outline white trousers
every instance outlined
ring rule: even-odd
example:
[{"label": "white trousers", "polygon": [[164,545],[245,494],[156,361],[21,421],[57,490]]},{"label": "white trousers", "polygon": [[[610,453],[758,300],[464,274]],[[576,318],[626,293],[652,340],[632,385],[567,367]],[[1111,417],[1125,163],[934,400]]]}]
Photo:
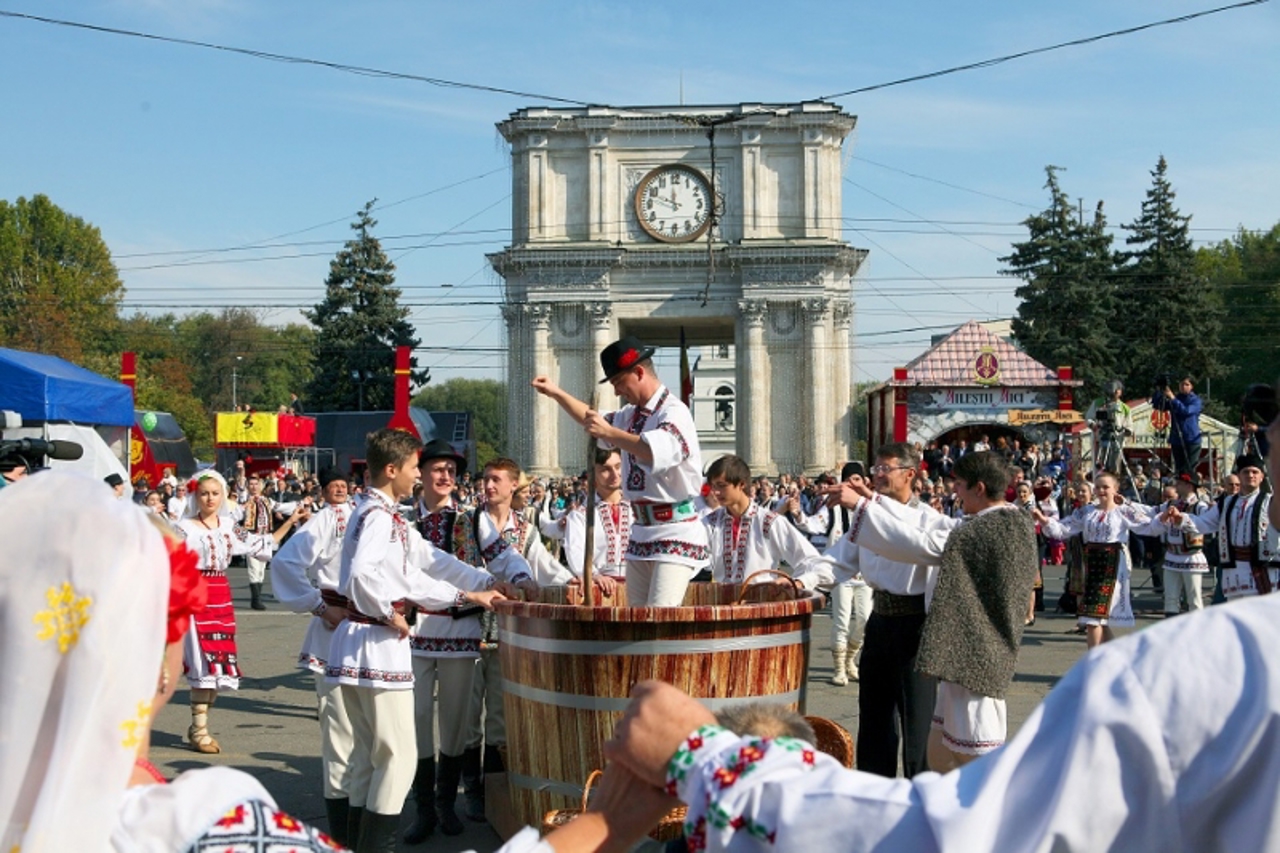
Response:
[{"label": "white trousers", "polygon": [[443,658],[414,655],[412,659],[415,682],[414,687],[415,723],[417,750],[420,758],[434,757],[436,753],[435,733],[438,727],[440,754],[454,757],[462,755],[466,744],[472,701],[473,675],[476,670],[476,657]]},{"label": "white trousers", "polygon": [[1201,610],[1204,606],[1201,581],[1202,573],[1180,571],[1164,568],[1164,613],[1169,614],[1180,614],[1180,595],[1184,590],[1189,611]]},{"label": "white trousers", "polygon": [[842,649],[849,645],[862,645],[867,620],[872,611],[873,591],[866,583],[856,583],[851,580],[833,586],[831,590],[832,610],[832,649]]},{"label": "white trousers", "polygon": [[267,560],[261,560],[251,556],[246,556],[248,583],[263,583],[265,579],[265,574],[269,561]]},{"label": "white trousers", "polygon": [[324,794],[325,799],[348,798],[349,786],[350,759],[353,746],[352,729],[338,684],[328,684],[324,675],[314,674],[322,741],[322,755]]},{"label": "white trousers", "polygon": [[352,725],[353,745],[350,762],[349,805],[385,815],[399,814],[411,788],[416,769],[417,753],[414,726],[414,695],[411,689],[386,689],[340,685],[342,699]]},{"label": "white trousers", "polygon": [[666,607],[681,606],[690,580],[696,572],[693,568],[683,564],[649,560],[628,560],[626,562],[626,583],[628,603],[632,607]]},{"label": "white trousers", "polygon": [[505,710],[499,652],[498,648],[482,649],[480,659],[476,661],[472,685],[466,744],[468,748],[481,746],[482,742],[493,747],[506,745]]}]

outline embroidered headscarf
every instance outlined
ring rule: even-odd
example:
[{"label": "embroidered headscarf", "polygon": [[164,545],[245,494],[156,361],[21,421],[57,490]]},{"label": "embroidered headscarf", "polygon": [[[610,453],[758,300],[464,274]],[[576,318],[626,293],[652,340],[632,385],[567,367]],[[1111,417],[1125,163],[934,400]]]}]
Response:
[{"label": "embroidered headscarf", "polygon": [[[170,561],[161,535],[142,511],[82,475],[52,471],[34,475],[0,492],[0,538],[7,550],[0,564],[0,850],[37,853],[106,852],[140,742],[150,718],[166,637]],[[67,512],[66,495],[80,494],[73,512]]]},{"label": "embroidered headscarf", "polygon": [[223,498],[218,511],[219,516],[230,516],[229,495],[228,485],[224,477],[215,470],[211,468],[199,472],[188,482],[187,491],[188,489],[187,506],[182,517],[190,519],[199,517],[198,491],[201,483],[206,480],[211,479],[216,480],[221,486]]}]

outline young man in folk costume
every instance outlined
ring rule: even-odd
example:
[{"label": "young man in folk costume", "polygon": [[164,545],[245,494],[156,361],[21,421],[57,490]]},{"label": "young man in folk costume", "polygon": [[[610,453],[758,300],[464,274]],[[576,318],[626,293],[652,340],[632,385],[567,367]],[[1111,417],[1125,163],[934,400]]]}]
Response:
[{"label": "young man in folk costume", "polygon": [[[831,597],[833,674],[831,683],[837,686],[847,685],[850,679],[857,681],[861,678],[858,663],[865,635],[866,625],[873,608],[873,592],[858,572],[829,587]],[[846,535],[850,528],[850,510],[837,504],[828,506],[824,503],[817,512],[805,518],[802,528],[811,534],[811,541],[818,550],[823,551]],[[852,483],[866,482],[865,468],[861,462],[849,461],[842,467],[840,481]]]},{"label": "young man in folk costume", "polygon": [[1280,587],[1280,532],[1270,519],[1273,495],[1261,493],[1266,462],[1254,453],[1237,457],[1235,470],[1240,482],[1240,492],[1212,504],[1201,514],[1186,514],[1175,508],[1168,510],[1168,521],[1188,532],[1203,534],[1217,533],[1222,571],[1222,592],[1228,601],[1243,597],[1273,593]]},{"label": "young man in folk costume", "polygon": [[955,467],[957,493],[964,505],[965,519],[930,524],[926,530],[904,505],[885,499],[865,486],[849,486],[842,495],[843,503],[853,511],[852,538],[860,547],[905,564],[940,565],[937,585],[921,635],[917,669],[940,680],[929,743],[929,769],[945,773],[1003,745],[1007,736],[1007,710],[1004,697],[1014,674],[1027,605],[1040,562],[1031,516],[1004,500],[1012,470],[996,451],[967,454]]},{"label": "young man in folk costume", "polygon": [[[259,535],[269,535],[273,528],[273,513],[290,514],[297,507],[297,503],[279,503],[264,495],[262,476],[256,471],[249,474],[247,478],[247,498],[240,506],[243,527],[252,533]],[[249,553],[246,558],[251,599],[250,607],[255,610],[266,610],[265,605],[262,601],[262,591],[269,560],[261,559],[255,555]]]},{"label": "young man in folk costume", "polygon": [[[707,528],[713,581],[723,583],[741,583],[752,574],[766,569],[777,569],[785,562],[796,575],[803,573],[810,562],[818,559],[818,552],[799,530],[780,514],[754,503],[748,493],[751,481],[751,471],[743,460],[732,454],[717,459],[708,469],[707,478],[712,490],[721,506],[702,519]],[[766,578],[771,584],[775,578]]]},{"label": "young man in folk costume", "polygon": [[[454,807],[460,779],[474,780],[480,777],[481,756],[479,747],[467,749],[464,743],[472,722],[470,718],[474,675],[481,652],[482,636],[481,609],[453,606],[420,613],[410,635],[414,674],[415,718],[418,758],[413,787],[416,806],[416,821],[405,834],[405,843],[416,844],[426,839],[439,823],[446,835],[458,835],[464,830]],[[530,567],[518,553],[510,550],[487,560],[481,553],[477,531],[481,509],[466,511],[456,506],[453,495],[459,476],[465,473],[466,459],[457,453],[448,442],[437,438],[426,445],[421,453],[422,491],[417,508],[417,529],[430,544],[472,566],[482,567],[501,580],[532,587]],[[468,809],[468,817],[483,820],[483,810]],[[438,761],[434,734],[437,727],[440,735]]]},{"label": "young man in folk costume", "polygon": [[289,611],[312,614],[298,659],[298,668],[314,673],[322,741],[323,786],[330,834],[345,847],[356,841],[345,834],[349,810],[348,785],[349,758],[352,746],[351,725],[339,690],[325,678],[330,645],[334,629],[346,618],[348,602],[338,591],[344,537],[352,512],[347,479],[337,469],[327,468],[318,473],[325,504],[273,557],[271,582],[275,598]]},{"label": "young man in folk costume", "polygon": [[[835,543],[796,580],[808,590],[846,581],[859,573],[873,590],[873,608],[867,622],[860,666],[859,721],[856,764],[860,769],[891,778],[897,775],[900,748],[904,775],[911,777],[928,770],[927,749],[936,697],[936,679],[917,671],[916,664],[925,617],[938,577],[937,565],[898,562],[858,546],[856,522],[851,520],[850,532]],[[885,498],[904,504],[903,511],[921,527],[941,526],[950,521],[914,496],[912,485],[919,472],[920,456],[910,443],[887,444],[878,449],[872,472],[874,489]]]},{"label": "young man in folk costume", "polygon": [[626,579],[630,606],[680,606],[690,579],[708,560],[708,541],[695,504],[702,482],[702,464],[696,429],[689,409],[659,381],[651,359],[656,350],[629,336],[606,347],[600,357],[606,380],[626,404],[619,410],[600,413],[569,394],[543,375],[532,381],[534,389],[556,401],[561,408],[606,446],[618,447],[623,456],[623,496],[631,502],[635,518],[628,549]]},{"label": "young man in folk costume", "polygon": [[[507,457],[489,461],[483,472],[484,501],[475,513],[475,539],[482,559],[489,565],[505,560],[518,560],[532,573],[533,579],[522,582],[526,596],[536,597],[538,586],[564,585],[574,576],[548,554],[537,530],[512,506],[522,474],[517,464]],[[469,818],[482,821],[484,812],[483,776],[476,774],[476,762],[483,748],[483,773],[502,772],[505,768],[501,753],[507,744],[496,616],[486,612],[479,620],[479,659],[474,668],[465,731],[465,753],[469,758],[467,770],[463,777]]]},{"label": "young man in folk costume", "polygon": [[[1209,570],[1208,560],[1204,552],[1204,537],[1196,531],[1176,526],[1161,524],[1161,535],[1164,545],[1163,567],[1164,581],[1164,610],[1166,618],[1180,615],[1180,598],[1185,597],[1190,612],[1204,607],[1201,579]],[[1155,509],[1163,515],[1172,507],[1184,514],[1198,515],[1208,510],[1209,504],[1198,495],[1199,476],[1192,471],[1177,475],[1172,487],[1177,493]]]},{"label": "young man in folk costume", "polygon": [[[625,582],[626,568],[625,557],[634,520],[630,503],[622,497],[621,452],[616,448],[600,448],[596,451],[593,468],[595,496],[593,503],[595,515],[592,566],[606,594],[611,594],[614,583]],[[568,513],[565,531],[565,552],[569,570],[580,580],[582,576],[585,556],[586,508],[579,507]]]},{"label": "young man in folk costume", "polygon": [[402,805],[413,781],[417,755],[414,722],[414,671],[406,615],[419,608],[437,611],[470,603],[486,607],[502,596],[491,573],[469,566],[427,542],[398,513],[398,501],[410,494],[419,475],[418,454],[422,447],[417,438],[403,431],[384,429],[370,434],[366,449],[368,494],[349,521],[344,540],[338,591],[349,600],[347,619],[334,631],[327,669],[328,682],[338,684],[354,731],[350,768],[348,837],[357,853],[394,852]]}]

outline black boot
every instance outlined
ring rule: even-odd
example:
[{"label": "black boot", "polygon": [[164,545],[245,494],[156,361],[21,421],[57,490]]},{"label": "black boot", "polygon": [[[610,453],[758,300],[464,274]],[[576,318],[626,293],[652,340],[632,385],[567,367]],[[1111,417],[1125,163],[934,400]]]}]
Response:
[{"label": "black boot", "polygon": [[348,834],[348,824],[350,811],[348,798],[325,798],[325,804],[328,827],[328,835],[336,842],[344,848],[349,848],[351,844]]},{"label": "black boot", "polygon": [[355,853],[396,853],[397,836],[400,820],[399,814],[382,814],[366,810],[361,821],[361,830],[359,839],[354,848]]},{"label": "black boot", "polygon": [[267,610],[262,601],[262,593],[263,583],[249,583],[251,597],[251,601],[250,605],[253,610]]},{"label": "black boot", "polygon": [[434,806],[436,771],[434,758],[418,760],[413,786],[416,814],[415,822],[403,837],[406,844],[420,844],[433,833],[437,825],[437,818]]},{"label": "black boot", "polygon": [[346,828],[346,835],[349,847],[353,849],[359,840],[365,811],[363,807],[349,807]]},{"label": "black boot", "polygon": [[480,746],[466,748],[462,757],[462,781],[464,793],[466,817],[473,821],[482,822],[486,820],[485,811],[485,791],[481,757],[482,750]]},{"label": "black boot", "polygon": [[461,756],[450,756],[440,753],[436,777],[435,800],[436,810],[442,831],[447,835],[459,835],[464,831],[464,827],[455,810],[455,805],[461,774],[463,760]]},{"label": "black boot", "polygon": [[505,763],[502,758],[498,745],[486,745],[484,750],[483,771],[485,774],[496,773],[506,773]]}]

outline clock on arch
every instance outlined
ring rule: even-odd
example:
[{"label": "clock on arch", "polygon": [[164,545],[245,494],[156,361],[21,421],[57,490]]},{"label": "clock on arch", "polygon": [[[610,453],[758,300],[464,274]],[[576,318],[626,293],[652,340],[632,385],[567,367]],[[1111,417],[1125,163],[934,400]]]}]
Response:
[{"label": "clock on arch", "polygon": [[645,232],[657,240],[670,243],[690,242],[705,234],[711,223],[712,195],[710,182],[704,174],[696,169],[682,164],[656,167],[643,177],[637,185],[634,198],[635,212],[639,223]]}]

